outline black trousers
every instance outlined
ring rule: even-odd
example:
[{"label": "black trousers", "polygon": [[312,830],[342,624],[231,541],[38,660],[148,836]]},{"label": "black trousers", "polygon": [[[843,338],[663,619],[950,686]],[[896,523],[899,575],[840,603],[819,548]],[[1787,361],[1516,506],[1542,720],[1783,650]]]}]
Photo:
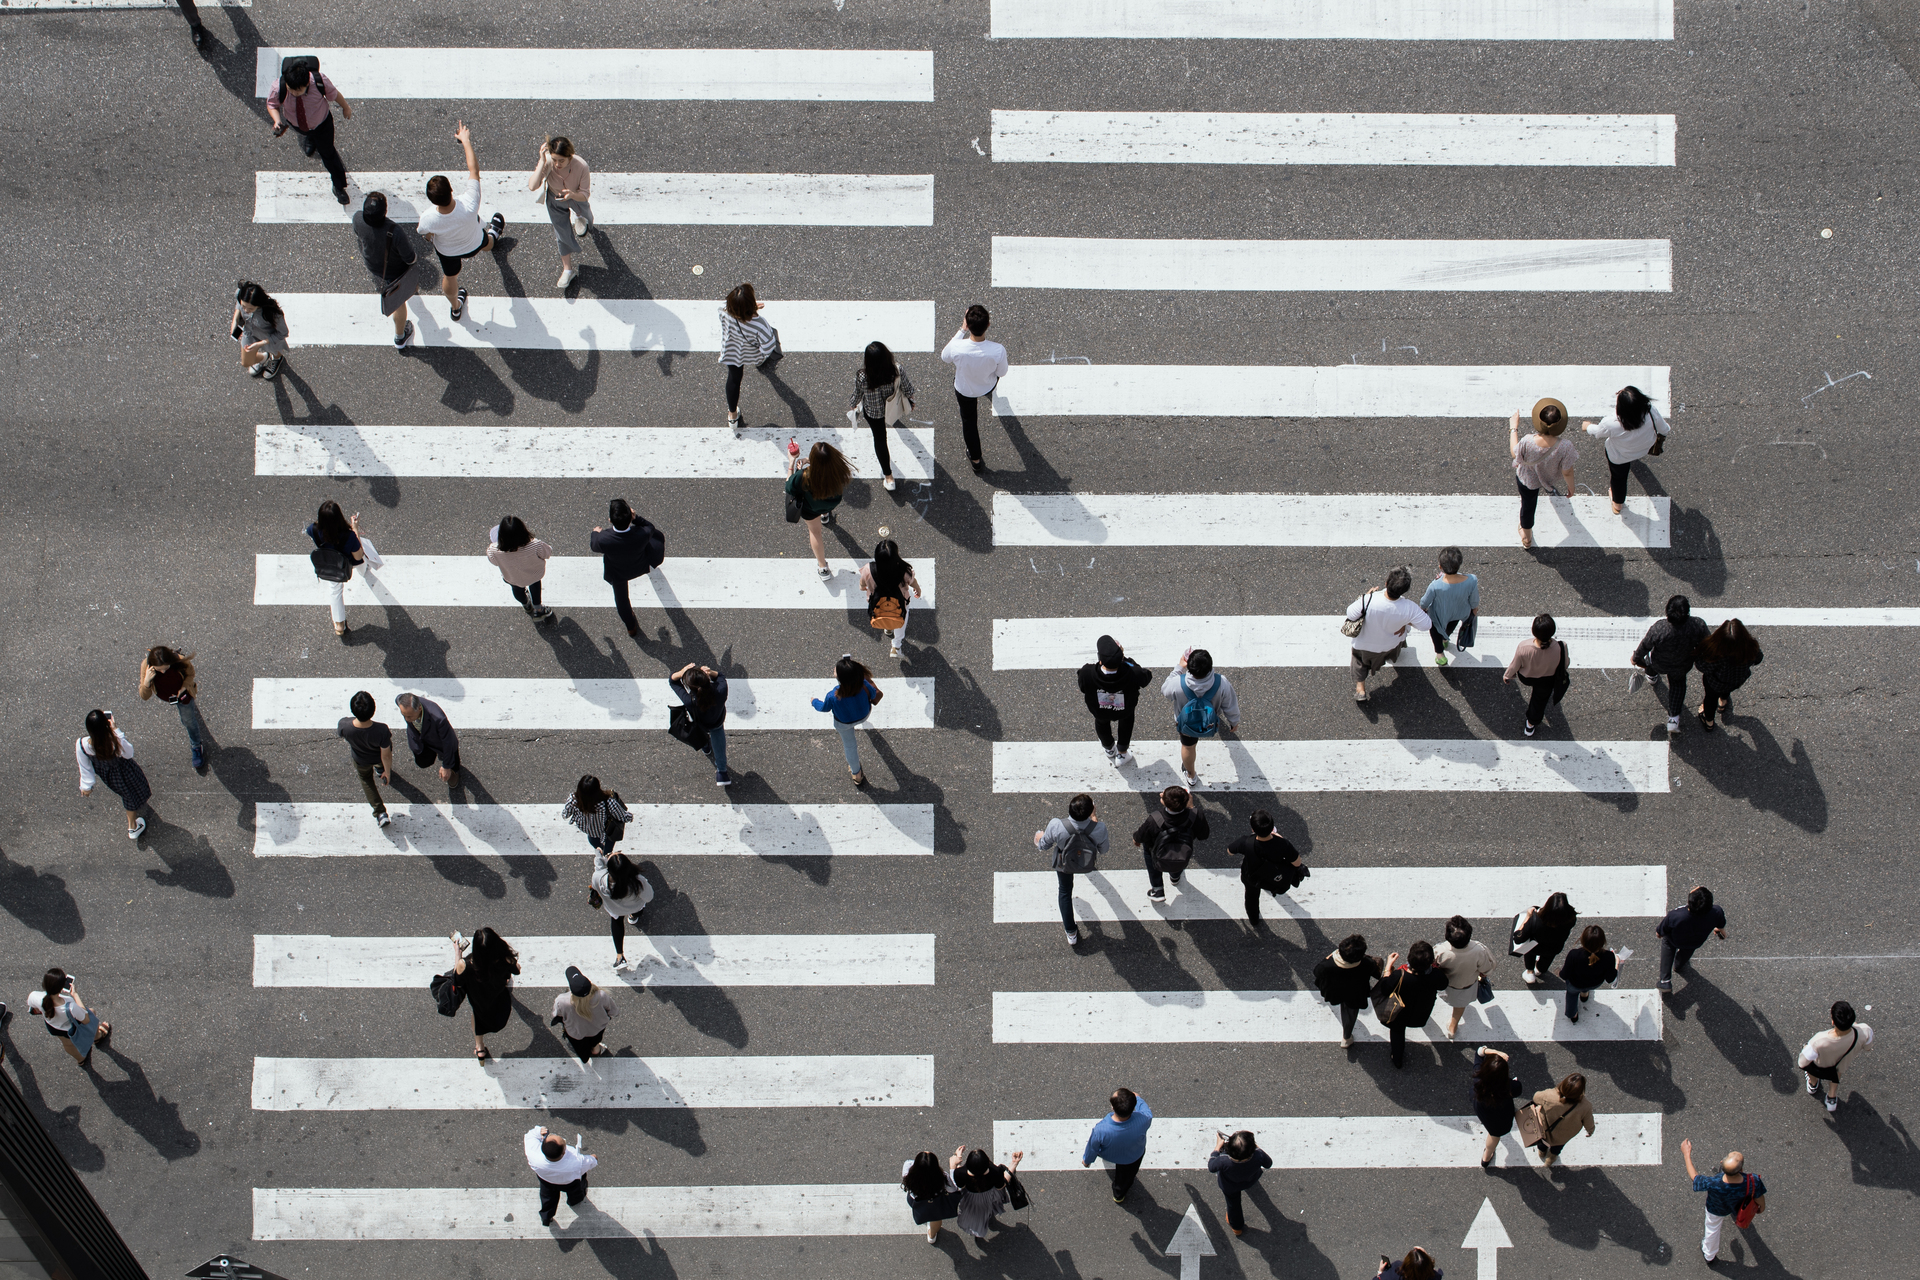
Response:
[{"label": "black trousers", "polygon": [[1110,1174],[1112,1185],[1112,1193],[1115,1199],[1124,1198],[1134,1184],[1144,1158],[1127,1164],[1117,1164],[1112,1167]]},{"label": "black trousers", "polygon": [[1534,526],[1536,509],[1541,490],[1524,486],[1516,477],[1516,484],[1520,497],[1520,510],[1519,527],[1530,531]]},{"label": "black trousers", "polygon": [[1340,1008],[1340,1014],[1343,1038],[1351,1039],[1361,1006],[1342,1004]]},{"label": "black trousers", "polygon": [[1627,494],[1627,485],[1632,463],[1616,463],[1608,459],[1611,501],[1617,504],[1624,504]]},{"label": "black trousers", "polygon": [[1252,1184],[1240,1184],[1230,1183],[1222,1174],[1216,1173],[1216,1182],[1225,1199],[1227,1208],[1227,1220],[1230,1228],[1242,1231],[1246,1229],[1242,1200],[1243,1193]]},{"label": "black trousers", "polygon": [[576,1206],[584,1200],[588,1191],[588,1176],[584,1174],[569,1184],[556,1184],[539,1178],[540,1198],[540,1212],[542,1219],[549,1219],[556,1213],[561,1192],[565,1191],[569,1206]]},{"label": "black trousers", "polygon": [[202,25],[194,0],[176,0],[183,17],[189,22],[190,27],[197,28]]},{"label": "black trousers", "polygon": [[1115,731],[1117,727],[1117,749],[1123,752],[1129,749],[1136,711],[1132,708],[1122,711],[1112,711],[1102,710],[1094,712],[1096,733],[1103,748],[1110,750],[1116,749]]},{"label": "black trousers", "polygon": [[728,366],[725,387],[727,404],[730,413],[737,413],[740,394],[744,373],[744,366]]},{"label": "black trousers", "polygon": [[1523,955],[1523,969],[1547,976],[1551,976],[1553,962],[1560,952],[1559,946],[1550,952],[1538,945]]},{"label": "black trousers", "polygon": [[541,595],[542,583],[537,581],[525,588],[515,585],[509,584],[514,598],[530,611],[538,610],[541,606]]},{"label": "black trousers", "polygon": [[1391,1057],[1392,1065],[1399,1066],[1404,1062],[1407,1027],[1405,1021],[1397,1021],[1389,1025]]},{"label": "black trousers", "polygon": [[[412,753],[416,766],[423,769],[434,766],[439,759],[439,752],[434,747],[425,747]],[[449,769],[457,772],[457,766],[447,765]]]},{"label": "black trousers", "polygon": [[1676,947],[1668,940],[1662,937],[1660,947],[1659,981],[1669,982],[1674,968],[1684,969],[1688,967],[1696,949],[1692,947]]},{"label": "black trousers", "polygon": [[1664,677],[1666,682],[1666,704],[1670,716],[1675,717],[1685,715],[1687,708],[1687,693],[1690,668],[1683,667],[1677,671],[1658,670],[1651,668],[1645,668],[1649,677]]},{"label": "black trousers", "polygon": [[307,156],[319,158],[331,176],[333,186],[336,191],[344,191],[347,185],[346,169],[334,143],[335,125],[330,111],[326,118],[311,130],[295,130],[302,150]]},{"label": "black trousers", "polygon": [[630,635],[635,635],[638,631],[638,622],[630,602],[629,583],[623,580],[610,583],[617,614]]},{"label": "black trousers", "polygon": [[875,418],[864,414],[862,415],[872,434],[875,451],[882,475],[887,477],[892,474],[890,455],[887,437],[887,430],[884,418]]},{"label": "black trousers", "polygon": [[604,1039],[605,1030],[584,1039],[576,1039],[563,1030],[562,1035],[569,1047],[583,1063],[591,1058]]},{"label": "black trousers", "polygon": [[1549,703],[1555,680],[1553,676],[1532,678],[1523,675],[1517,677],[1530,691],[1526,715],[1526,724],[1537,727],[1541,724]]},{"label": "black trousers", "polygon": [[982,458],[978,421],[978,398],[961,394],[956,389],[955,393],[961,418],[963,439],[967,455],[970,460]]},{"label": "black trousers", "polygon": [[1268,890],[1265,885],[1243,883],[1245,910],[1250,923],[1261,923],[1260,895]]},{"label": "black trousers", "polygon": [[1437,626],[1430,628],[1430,636],[1436,654],[1444,654],[1447,640],[1461,623],[1457,620],[1446,624],[1444,630]]}]

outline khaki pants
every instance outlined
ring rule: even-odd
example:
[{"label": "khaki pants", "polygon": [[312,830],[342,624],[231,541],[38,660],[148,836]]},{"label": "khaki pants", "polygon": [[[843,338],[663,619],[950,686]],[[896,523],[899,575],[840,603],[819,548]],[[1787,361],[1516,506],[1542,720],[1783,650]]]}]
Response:
[{"label": "khaki pants", "polygon": [[360,780],[365,795],[375,814],[385,814],[387,810],[377,785],[375,777],[376,765],[365,765],[355,762],[354,766]]}]

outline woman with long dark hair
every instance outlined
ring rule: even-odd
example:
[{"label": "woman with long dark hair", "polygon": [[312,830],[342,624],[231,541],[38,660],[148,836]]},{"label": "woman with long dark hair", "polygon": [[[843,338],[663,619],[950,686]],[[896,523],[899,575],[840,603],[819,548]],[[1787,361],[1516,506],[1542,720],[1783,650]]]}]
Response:
[{"label": "woman with long dark hair", "polygon": [[[328,499],[320,504],[315,518],[304,531],[316,547],[316,556],[324,549],[337,554],[332,556],[346,576],[324,577],[329,593],[329,608],[336,635],[345,638],[349,633],[344,595],[346,583],[351,580],[354,565],[364,564],[369,570],[380,567],[383,561],[358,524],[359,514],[345,515],[336,500]],[[323,566],[316,560],[316,575]]]},{"label": "woman with long dark hair", "polygon": [[725,724],[728,687],[726,677],[715,669],[689,662],[670,678],[670,686],[681,703],[688,707],[692,724],[706,733],[708,740],[707,753],[715,765],[715,784],[722,787],[730,786],[732,781],[727,766]]},{"label": "woman with long dark hair", "polygon": [[1512,1131],[1515,1120],[1514,1100],[1522,1095],[1522,1081],[1512,1074],[1509,1054],[1482,1045],[1477,1051],[1477,1059],[1470,1090],[1474,1113],[1487,1132],[1481,1162],[1482,1169],[1490,1167],[1496,1153],[1500,1139]]},{"label": "woman with long dark hair", "polygon": [[517,516],[505,515],[489,533],[490,544],[486,554],[488,561],[499,568],[513,595],[528,615],[538,622],[551,623],[555,618],[553,611],[541,604],[541,585],[552,550],[549,544],[533,536],[524,522]]},{"label": "woman with long dark hair", "polygon": [[1630,384],[1617,392],[1615,413],[1601,420],[1582,422],[1585,433],[1603,441],[1609,467],[1612,510],[1615,515],[1622,513],[1632,463],[1661,448],[1671,428],[1646,394]]},{"label": "woman with long dark hair", "polygon": [[83,1068],[91,1069],[90,1058],[94,1045],[109,1043],[113,1025],[102,1021],[97,1011],[89,1009],[79,996],[73,977],[57,966],[45,971],[38,1001],[31,1010],[43,1018],[49,1033],[63,1040],[63,1049]]},{"label": "woman with long dark hair", "polygon": [[590,845],[603,854],[613,852],[624,834],[625,826],[633,817],[617,793],[605,790],[596,775],[583,775],[563,805],[561,817],[574,825],[588,837]]},{"label": "woman with long dark hair", "polygon": [[565,290],[579,275],[573,261],[580,248],[579,237],[587,234],[594,221],[590,205],[591,177],[587,162],[577,154],[571,141],[563,136],[553,136],[541,144],[535,169],[528,179],[528,190],[543,190],[538,201],[547,207],[558,245],[562,270],[555,287]]},{"label": "woman with long dark hair", "polygon": [[823,528],[833,523],[833,511],[840,504],[853,472],[851,464],[839,450],[824,441],[816,442],[803,462],[796,442],[789,441],[790,469],[784,492],[806,526],[810,547],[815,558],[819,577],[824,583],[833,577],[826,560]]},{"label": "woman with long dark hair", "polygon": [[857,371],[849,413],[861,415],[871,431],[884,489],[891,491],[895,489],[887,437],[887,428],[902,419],[906,411],[914,407],[914,388],[888,347],[883,342],[873,341],[865,349],[862,366]]},{"label": "woman with long dark hair", "polygon": [[471,938],[470,949],[463,948],[461,936],[457,932],[452,935],[455,955],[454,974],[471,1010],[476,1060],[485,1060],[491,1057],[482,1037],[504,1028],[512,1012],[512,978],[521,972],[517,954],[491,927],[483,927]]},{"label": "woman with long dark hair", "polygon": [[1581,934],[1579,946],[1570,950],[1559,974],[1566,983],[1565,1005],[1568,1022],[1579,1021],[1581,1007],[1590,1000],[1592,992],[1605,984],[1615,982],[1620,974],[1617,954],[1608,948],[1605,930],[1600,925],[1587,925]]},{"label": "woman with long dark hair", "polygon": [[1528,909],[1520,918],[1512,936],[1511,953],[1523,955],[1523,980],[1529,985],[1537,985],[1543,975],[1551,974],[1553,961],[1564,947],[1579,915],[1564,892],[1556,892],[1549,895],[1542,904]]},{"label": "woman with long dark hair", "polygon": [[259,285],[249,281],[239,281],[236,287],[234,311],[231,322],[231,333],[241,344],[242,365],[256,378],[277,376],[282,369],[291,334],[281,306]]},{"label": "woman with long dark hair", "polygon": [[191,654],[182,654],[167,646],[159,645],[151,648],[142,662],[137,693],[143,701],[158,696],[164,702],[174,705],[189,740],[193,767],[197,770],[204,769],[206,762],[203,735],[204,726],[197,706],[197,680]]},{"label": "woman with long dark hair", "polygon": [[1703,699],[1698,711],[1704,729],[1711,730],[1714,726],[1716,713],[1731,717],[1731,693],[1747,683],[1753,666],[1763,662],[1763,653],[1755,638],[1737,618],[1729,618],[1710,633],[1697,649],[1695,664],[1702,677]]},{"label": "woman with long dark hair", "polygon": [[83,795],[90,795],[98,781],[103,781],[119,797],[125,811],[128,838],[136,841],[146,828],[146,819],[139,815],[150,799],[151,788],[142,768],[134,759],[131,743],[117,728],[111,712],[95,709],[88,713],[84,722],[85,733],[76,739],[75,753],[80,775],[79,788]]},{"label": "woman with long dark hair", "polygon": [[884,696],[873,680],[869,669],[848,655],[842,655],[835,667],[836,686],[822,698],[811,700],[815,710],[832,713],[834,726],[842,741],[844,757],[856,786],[865,786],[866,780],[860,765],[856,728],[870,716],[872,709]]},{"label": "woman with long dark hair", "polygon": [[875,545],[873,560],[860,569],[859,583],[868,594],[869,623],[890,640],[890,657],[900,658],[911,600],[922,595],[912,564],[902,559],[897,542],[889,538]]},{"label": "woman with long dark hair", "polygon": [[624,942],[628,924],[639,928],[641,913],[654,897],[653,888],[628,855],[617,851],[610,854],[597,850],[593,872],[590,880],[589,903],[601,910],[610,918],[610,932],[616,951],[614,970],[623,971],[631,967],[624,953]]},{"label": "woman with long dark hair", "polygon": [[961,1194],[957,1215],[958,1225],[979,1240],[986,1239],[995,1214],[1009,1203],[1008,1187],[1024,1153],[1015,1151],[1006,1165],[997,1164],[988,1151],[980,1148],[968,1153],[963,1145],[957,1149],[953,1158],[958,1163],[953,1179]]},{"label": "woman with long dark hair", "polygon": [[1377,1273],[1377,1280],[1442,1280],[1443,1272],[1437,1267],[1431,1254],[1422,1247],[1415,1247],[1407,1252],[1402,1259],[1395,1261],[1382,1254],[1380,1269]]},{"label": "woman with long dark hair", "polygon": [[944,1219],[958,1211],[961,1194],[951,1171],[961,1164],[962,1156],[958,1152],[945,1166],[934,1152],[923,1151],[903,1164],[901,1181],[915,1223],[927,1225],[926,1243],[935,1245]]},{"label": "woman with long dark hair", "polygon": [[758,315],[765,305],[758,301],[752,283],[742,283],[729,292],[719,313],[721,328],[721,353],[718,362],[728,367],[725,390],[728,412],[727,425],[737,430],[742,424],[739,411],[740,392],[745,366],[761,367],[779,355],[778,334],[771,324]]}]

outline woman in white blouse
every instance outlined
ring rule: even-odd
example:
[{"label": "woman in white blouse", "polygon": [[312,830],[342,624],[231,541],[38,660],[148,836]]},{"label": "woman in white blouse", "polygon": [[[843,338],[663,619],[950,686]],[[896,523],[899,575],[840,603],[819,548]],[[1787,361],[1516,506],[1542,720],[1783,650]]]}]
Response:
[{"label": "woman in white blouse", "polygon": [[1630,384],[1617,392],[1615,413],[1597,422],[1588,420],[1582,424],[1587,434],[1604,442],[1609,467],[1612,510],[1615,515],[1622,513],[1631,464],[1660,448],[1672,428],[1645,394]]},{"label": "woman in white blouse", "polygon": [[1435,967],[1446,973],[1448,984],[1443,996],[1451,1011],[1447,1034],[1450,1039],[1456,1036],[1467,1007],[1475,1001],[1480,981],[1492,972],[1496,962],[1490,950],[1482,943],[1472,940],[1472,924],[1462,916],[1454,915],[1445,926],[1445,943],[1435,949]]},{"label": "woman in white blouse", "polygon": [[75,752],[79,773],[79,790],[84,795],[90,795],[98,782],[103,781],[121,800],[125,813],[128,839],[137,840],[146,828],[146,820],[139,814],[151,797],[151,787],[141,767],[134,759],[131,743],[116,727],[111,713],[97,709],[89,712],[85,720],[86,733],[76,740]]}]

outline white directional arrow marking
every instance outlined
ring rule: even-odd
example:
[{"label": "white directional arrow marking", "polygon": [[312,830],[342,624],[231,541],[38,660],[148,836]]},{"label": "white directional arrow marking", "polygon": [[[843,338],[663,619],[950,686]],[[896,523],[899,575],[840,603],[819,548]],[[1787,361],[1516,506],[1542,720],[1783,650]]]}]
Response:
[{"label": "white directional arrow marking", "polygon": [[1216,1256],[1207,1231],[1198,1214],[1196,1205],[1191,1203],[1165,1251],[1167,1256],[1181,1257],[1181,1280],[1200,1280],[1200,1258]]},{"label": "white directional arrow marking", "polygon": [[1462,1248],[1476,1250],[1478,1259],[1478,1280],[1498,1280],[1498,1249],[1514,1247],[1488,1197],[1483,1202],[1463,1241]]}]

